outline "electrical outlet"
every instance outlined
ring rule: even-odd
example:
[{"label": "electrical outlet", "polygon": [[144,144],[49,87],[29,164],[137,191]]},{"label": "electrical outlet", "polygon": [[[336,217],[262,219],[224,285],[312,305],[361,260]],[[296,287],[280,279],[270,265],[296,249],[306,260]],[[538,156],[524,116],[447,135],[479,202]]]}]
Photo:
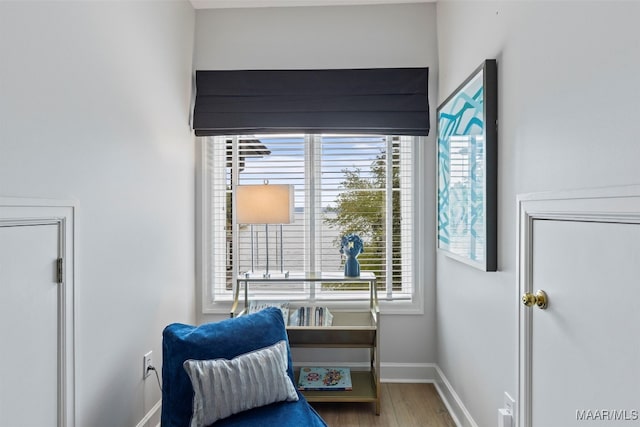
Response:
[{"label": "electrical outlet", "polygon": [[504,409],[506,409],[509,414],[511,414],[514,419],[515,419],[516,410],[515,405],[515,401],[506,391],[504,394]]},{"label": "electrical outlet", "polygon": [[149,370],[149,367],[153,366],[152,357],[152,351],[147,352],[143,357],[143,379],[146,379],[150,374],[151,376],[151,370]]}]

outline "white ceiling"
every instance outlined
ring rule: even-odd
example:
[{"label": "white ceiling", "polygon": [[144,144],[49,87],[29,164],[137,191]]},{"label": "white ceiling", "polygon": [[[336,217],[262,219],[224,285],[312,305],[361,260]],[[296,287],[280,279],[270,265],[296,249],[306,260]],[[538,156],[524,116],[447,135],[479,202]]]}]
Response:
[{"label": "white ceiling", "polygon": [[224,8],[240,8],[263,7],[305,6],[324,6],[347,5],[380,4],[409,3],[431,3],[437,0],[190,0],[194,8],[199,9]]}]

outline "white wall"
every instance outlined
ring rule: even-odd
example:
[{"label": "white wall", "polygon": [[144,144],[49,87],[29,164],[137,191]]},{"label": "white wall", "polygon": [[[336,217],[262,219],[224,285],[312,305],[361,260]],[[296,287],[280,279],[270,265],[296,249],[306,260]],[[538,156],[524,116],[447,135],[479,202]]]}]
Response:
[{"label": "white wall", "polygon": [[96,427],[135,426],[161,397],[155,378],[141,379],[143,354],[152,349],[158,368],[161,361],[161,328],[173,321],[195,322],[194,290],[194,147],[188,123],[195,14],[187,0],[166,2],[0,2],[0,196],[61,198],[78,200],[76,278],[76,425]]},{"label": "white wall", "polygon": [[[437,74],[435,4],[403,4],[394,5],[204,10],[196,11],[195,69],[272,69],[402,67],[430,67],[430,101],[434,111]],[[422,241],[420,265],[425,269],[417,281],[425,287],[423,315],[383,315],[381,337],[381,362],[401,363],[414,375],[423,364],[435,361],[434,267],[433,230],[434,213],[432,209],[427,210],[422,205],[420,214],[426,221],[418,227],[418,242]],[[430,136],[420,154],[424,177],[418,180],[419,191],[429,203],[434,199],[434,174],[429,172],[434,164],[434,138]],[[219,319],[223,316],[201,316],[200,321]]]},{"label": "white wall", "polygon": [[519,301],[516,285],[516,194],[529,192],[640,183],[640,145],[637,140],[640,124],[636,117],[637,96],[640,92],[640,30],[636,22],[640,12],[640,4],[632,2],[473,2],[443,1],[437,5],[440,102],[485,58],[498,59],[499,88],[499,273],[482,273],[438,254],[437,263],[438,363],[479,426],[497,426],[497,408],[502,407],[503,391],[515,396],[517,372],[517,313]]}]

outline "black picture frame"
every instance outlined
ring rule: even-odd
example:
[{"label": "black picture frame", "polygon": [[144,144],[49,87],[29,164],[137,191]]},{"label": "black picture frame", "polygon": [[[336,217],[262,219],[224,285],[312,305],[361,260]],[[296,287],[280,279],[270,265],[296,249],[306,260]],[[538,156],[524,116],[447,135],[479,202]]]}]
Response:
[{"label": "black picture frame", "polygon": [[487,59],[437,107],[437,131],[438,153],[437,157],[438,181],[437,243],[438,251],[454,259],[485,271],[497,271],[497,210],[498,140],[497,124],[498,102],[497,64],[495,59]]}]

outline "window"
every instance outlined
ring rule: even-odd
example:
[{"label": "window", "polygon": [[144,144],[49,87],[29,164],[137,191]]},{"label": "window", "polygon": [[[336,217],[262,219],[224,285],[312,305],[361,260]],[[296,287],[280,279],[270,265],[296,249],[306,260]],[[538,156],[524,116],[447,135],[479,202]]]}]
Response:
[{"label": "window", "polygon": [[[253,255],[254,270],[264,270],[268,255],[270,271],[279,270],[281,261],[286,271],[342,271],[343,262],[340,252],[340,237],[347,233],[357,233],[364,240],[364,252],[358,257],[362,270],[373,271],[378,278],[378,294],[381,300],[410,300],[414,293],[414,158],[415,138],[406,136],[287,134],[286,135],[224,136],[208,137],[205,142],[206,240],[207,297],[216,302],[231,300],[236,275],[252,269],[252,247],[257,248]],[[295,188],[295,222],[280,226],[252,226],[234,223],[234,189],[236,185],[266,183],[273,184],[293,184]],[[356,284],[338,285],[326,284],[315,290],[300,285],[289,287],[271,283],[256,291],[260,297],[299,299],[368,299],[368,294]],[[280,238],[283,245],[282,258],[279,250]]]}]

